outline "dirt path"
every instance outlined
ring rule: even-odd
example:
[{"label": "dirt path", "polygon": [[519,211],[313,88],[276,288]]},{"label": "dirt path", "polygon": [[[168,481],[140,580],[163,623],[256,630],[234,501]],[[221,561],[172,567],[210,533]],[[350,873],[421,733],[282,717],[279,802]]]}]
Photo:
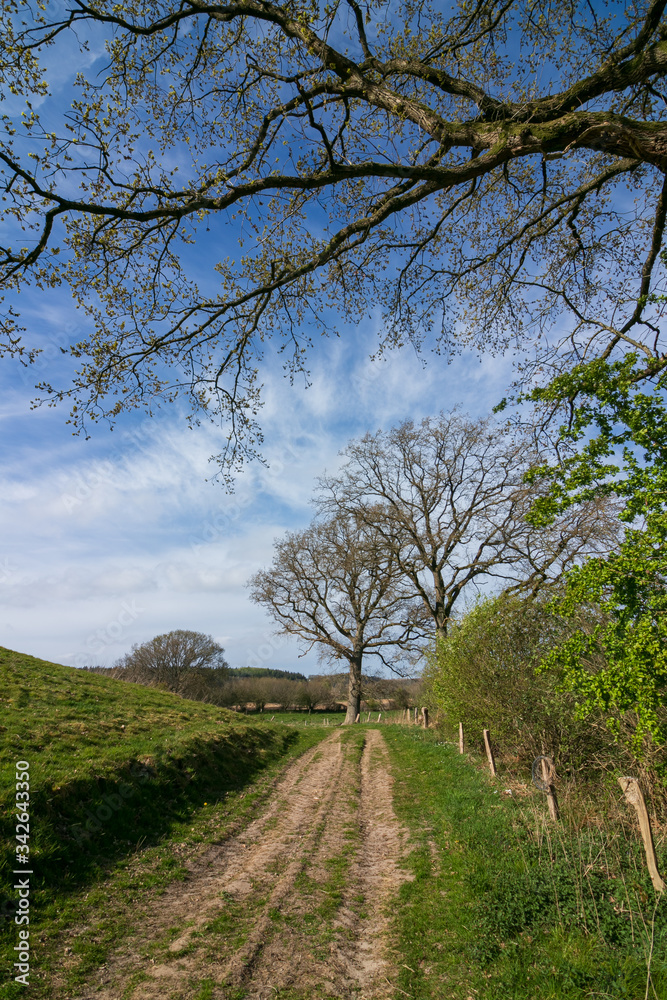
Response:
[{"label": "dirt path", "polygon": [[393,971],[388,945],[388,906],[406,873],[399,867],[408,836],[393,814],[391,780],[385,743],[379,730],[338,731],[290,765],[277,785],[264,811],[239,835],[202,854],[186,882],[175,883],[143,913],[136,934],[99,971],[76,1000],[179,1000],[198,997],[214,1000],[265,1000],[282,996],[292,1000],[321,997],[387,1000],[395,995],[390,985]]}]

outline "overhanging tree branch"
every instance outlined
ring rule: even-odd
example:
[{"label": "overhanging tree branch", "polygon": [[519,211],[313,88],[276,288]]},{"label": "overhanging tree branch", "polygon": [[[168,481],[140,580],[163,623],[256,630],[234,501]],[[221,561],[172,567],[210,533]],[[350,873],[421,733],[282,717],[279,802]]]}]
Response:
[{"label": "overhanging tree branch", "polygon": [[[312,300],[321,322],[329,322],[325,307],[341,302],[353,320],[370,297],[384,305],[388,344],[437,336],[445,352],[455,343],[500,347],[511,336],[530,353],[539,333],[562,369],[590,350],[609,357],[636,344],[656,362],[663,356],[660,251],[664,234],[667,125],[664,119],[667,36],[664,1],[649,3],[617,25],[593,15],[586,4],[542,17],[537,0],[486,0],[439,15],[424,4],[393,9],[388,23],[384,7],[365,13],[354,0],[321,9],[316,3],[243,0],[234,3],[88,4],[77,1],[67,17],[52,20],[29,0],[25,26],[7,12],[0,46],[9,87],[15,95],[40,95],[40,108],[29,107],[21,126],[5,115],[0,157],[8,231],[0,257],[0,279],[10,291],[27,284],[68,283],[91,319],[91,334],[72,347],[83,363],[72,387],[46,387],[46,392],[76,398],[75,424],[186,391],[196,412],[239,418],[258,402],[251,372],[263,337],[294,345],[293,367],[304,364],[294,336]],[[38,64],[43,52],[84,34],[86,25],[108,30],[105,69],[81,84],[65,116],[50,99]],[[243,256],[215,259],[219,289],[202,294],[184,258],[191,242],[215,225],[247,233]],[[626,181],[636,192],[636,205],[619,209],[614,202]],[[564,338],[549,341],[566,308],[575,318]],[[533,81],[544,64],[553,72],[541,94]],[[6,349],[21,350],[8,319]],[[401,277],[398,289],[388,276],[397,266]],[[319,236],[307,221],[317,213]]]}]

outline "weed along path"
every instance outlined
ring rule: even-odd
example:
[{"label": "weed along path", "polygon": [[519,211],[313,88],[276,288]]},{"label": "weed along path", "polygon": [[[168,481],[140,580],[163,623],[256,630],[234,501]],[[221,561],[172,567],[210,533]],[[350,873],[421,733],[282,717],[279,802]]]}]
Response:
[{"label": "weed along path", "polygon": [[388,911],[402,881],[409,877],[401,863],[406,854],[408,834],[394,815],[388,753],[380,730],[339,729],[289,765],[275,785],[261,813],[243,831],[227,841],[206,849],[191,865],[186,881],[174,883],[144,906],[132,933],[90,978],[76,1000],[265,1000],[283,997],[287,1000],[326,997],[385,1000],[395,995]]}]

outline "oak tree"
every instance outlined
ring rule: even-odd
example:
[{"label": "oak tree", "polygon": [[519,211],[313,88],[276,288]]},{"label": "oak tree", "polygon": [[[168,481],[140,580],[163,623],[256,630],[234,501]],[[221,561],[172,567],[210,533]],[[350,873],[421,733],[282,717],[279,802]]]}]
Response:
[{"label": "oak tree", "polygon": [[[78,366],[71,383],[41,385],[52,401],[71,396],[75,426],[187,393],[195,419],[207,413],[231,420],[229,460],[256,447],[259,362],[270,337],[293,370],[303,368],[311,334],[330,320],[326,305],[340,306],[351,323],[364,318],[372,301],[384,309],[384,345],[398,345],[433,335],[443,353],[470,345],[485,351],[512,345],[527,359],[522,378],[544,380],[586,358],[614,359],[630,349],[642,360],[637,378],[664,366],[662,244],[667,207],[666,0],[591,5],[587,0],[459,0],[443,8],[424,0],[396,3],[325,0],[74,0],[66,11],[59,3],[15,0],[2,6],[0,54],[7,96],[0,150],[6,234],[0,250],[0,280],[8,295],[2,346],[29,363],[35,345],[21,339],[15,291],[67,284],[89,317],[89,332],[69,348]],[[80,50],[82,67],[72,88],[50,87],[47,65],[63,70]]]},{"label": "oak tree", "polygon": [[362,695],[362,665],[364,657],[373,656],[390,669],[398,669],[417,632],[422,611],[412,588],[408,587],[393,552],[386,549],[383,538],[372,528],[342,514],[315,522],[305,531],[289,533],[275,544],[275,554],[271,567],[255,574],[249,582],[252,600],[265,608],[282,634],[295,636],[306,653],[315,646],[323,659],[348,661],[349,677],[346,723],[353,723],[359,713]]},{"label": "oak tree", "polygon": [[540,482],[528,484],[524,477],[538,461],[529,439],[488,419],[473,420],[455,412],[424,419],[419,425],[409,420],[387,432],[369,434],[348,446],[344,453],[348,460],[338,475],[321,478],[318,499],[320,508],[331,513],[340,509],[367,525],[372,525],[422,600],[431,632],[444,639],[453,613],[475,585],[501,580],[505,589],[530,594],[559,579],[568,567],[590,555],[607,552],[619,536],[615,508],[609,498],[594,498],[553,519],[549,525],[536,525],[526,519],[540,495]]}]

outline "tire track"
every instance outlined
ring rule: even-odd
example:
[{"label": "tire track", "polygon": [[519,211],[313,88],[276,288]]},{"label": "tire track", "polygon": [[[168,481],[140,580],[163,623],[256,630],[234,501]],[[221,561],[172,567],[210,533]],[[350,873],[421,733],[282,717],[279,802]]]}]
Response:
[{"label": "tire track", "polygon": [[[285,988],[305,1000],[312,995],[361,1000],[383,1000],[393,994],[388,984],[392,977],[387,906],[406,874],[399,868],[407,837],[393,813],[388,755],[380,730],[366,730],[360,754],[360,730],[338,730],[289,766],[275,787],[265,811],[238,835],[202,855],[186,883],[173,884],[148,910],[135,937],[101,969],[76,1000],[178,1000],[198,994],[197,983],[210,982],[214,1000],[243,996],[249,1000],[265,1000]],[[165,940],[172,927],[182,928],[157,964],[142,956]],[[220,933],[215,921],[229,913],[238,914],[238,940]],[[331,871],[343,872],[342,885],[332,891]]]},{"label": "tire track", "polygon": [[[400,861],[406,855],[409,833],[398,821],[393,809],[393,782],[389,767],[389,756],[381,731],[368,730],[365,750],[361,764],[361,786],[360,819],[362,843],[356,863],[355,883],[364,899],[365,918],[351,925],[353,932],[341,948],[339,958],[363,998],[384,998],[393,994],[389,984],[394,970],[389,948],[390,934],[388,907],[392,898],[409,875],[400,866]],[[341,921],[350,913],[348,906],[341,912]]]},{"label": "tire track", "polygon": [[[303,871],[316,886],[324,881],[327,862],[341,850],[353,825],[357,830],[357,843],[351,861],[341,904],[333,921],[331,942],[326,955],[318,954],[298,920],[317,909],[322,891],[312,887],[308,896],[301,894],[289,899],[282,914],[286,921],[277,933],[267,940],[248,975],[227,985],[243,986],[245,1000],[268,1000],[281,990],[291,990],[306,999],[313,994],[353,1000],[384,1000],[394,995],[391,985],[394,971],[390,949],[390,903],[407,874],[399,865],[406,852],[408,833],[397,821],[392,804],[392,783],[386,746],[379,730],[367,730],[360,762],[355,767],[349,760],[343,770],[343,788],[356,787],[356,809],[351,812],[348,798],[339,793],[334,810],[327,816],[326,827],[310,858],[305,859]],[[224,1000],[231,994],[223,990],[214,996]]]},{"label": "tire track", "polygon": [[[186,882],[172,885],[141,918],[141,928],[123,951],[109,959],[96,978],[76,1000],[117,1000],[128,980],[140,973],[150,980],[140,984],[132,994],[133,1000],[164,1000],[165,979],[172,990],[197,972],[191,954],[181,960],[176,955],[187,948],[194,934],[212,920],[225,905],[223,894],[241,899],[251,892],[262,874],[286,857],[298,856],[301,841],[324,807],[320,804],[323,789],[332,787],[342,764],[340,732],[336,732],[320,744],[310,749],[288,767],[283,777],[276,785],[266,810],[239,834],[202,854]],[[183,933],[168,947],[175,959],[167,964],[154,964],[149,960],[142,960],[140,955],[175,925],[183,927]]]}]

